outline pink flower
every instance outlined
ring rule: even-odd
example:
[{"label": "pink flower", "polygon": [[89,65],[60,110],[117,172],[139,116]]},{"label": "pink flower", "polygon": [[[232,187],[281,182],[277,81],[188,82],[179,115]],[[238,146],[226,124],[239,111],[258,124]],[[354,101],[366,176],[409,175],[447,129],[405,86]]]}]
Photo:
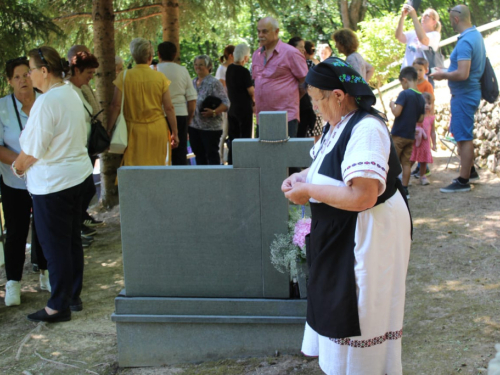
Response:
[{"label": "pink flower", "polygon": [[293,243],[301,248],[305,247],[305,236],[310,233],[311,222],[311,218],[303,218],[298,220],[295,226],[293,239]]}]

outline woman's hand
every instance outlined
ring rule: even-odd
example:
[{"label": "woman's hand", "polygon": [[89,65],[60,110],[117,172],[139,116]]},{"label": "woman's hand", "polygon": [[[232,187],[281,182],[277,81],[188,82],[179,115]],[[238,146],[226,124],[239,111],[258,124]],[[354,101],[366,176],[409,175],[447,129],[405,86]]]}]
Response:
[{"label": "woman's hand", "polygon": [[216,116],[214,116],[214,110],[213,110],[209,108],[205,108],[202,112],[200,112],[202,116],[207,118],[211,117],[216,117],[218,114],[215,111],[216,115]]},{"label": "woman's hand", "polygon": [[411,5],[405,4],[404,6],[406,9],[407,14],[412,18],[417,17],[417,14],[415,10]]},{"label": "woman's hand", "polygon": [[307,203],[309,201],[310,197],[308,193],[308,186],[309,184],[302,182],[300,182],[296,181],[296,182],[292,184],[292,188],[286,192],[285,193],[285,197],[295,204],[303,205]]},{"label": "woman's hand", "polygon": [[171,135],[171,146],[173,149],[178,147],[180,141],[177,133]]},{"label": "woman's hand", "polygon": [[404,18],[405,17],[408,15],[409,11],[408,7],[410,6],[408,4],[404,4],[402,8],[402,10],[401,14]]},{"label": "woman's hand", "polygon": [[305,182],[304,178],[298,173],[293,174],[283,181],[281,188],[281,190],[285,193],[291,190],[296,182]]}]

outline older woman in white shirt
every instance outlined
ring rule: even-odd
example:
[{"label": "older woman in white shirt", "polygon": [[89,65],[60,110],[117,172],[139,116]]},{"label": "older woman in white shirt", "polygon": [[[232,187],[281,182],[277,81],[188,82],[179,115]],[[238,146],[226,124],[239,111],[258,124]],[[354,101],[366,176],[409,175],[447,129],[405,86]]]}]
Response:
[{"label": "older woman in white shirt", "polygon": [[[5,253],[5,266],[7,281],[6,285],[5,306],[13,306],[21,304],[21,282],[25,260],[25,248],[30,226],[30,217],[32,209],[32,199],[26,187],[25,181],[16,177],[10,169],[12,163],[21,151],[19,140],[20,135],[25,126],[36,98],[40,95],[35,93],[29,74],[29,65],[26,56],[10,60],[6,64],[6,73],[9,84],[14,92],[0,99],[0,184],[3,201],[2,203],[6,228]],[[50,291],[50,286],[47,269],[47,263],[39,246],[35,246],[32,241],[32,251],[36,253],[37,263],[40,269],[40,289]]]},{"label": "older woman in white shirt", "polygon": [[80,233],[81,222],[82,187],[84,180],[93,172],[86,148],[87,136],[85,114],[81,99],[71,86],[64,84],[63,77],[68,70],[68,65],[53,48],[45,46],[29,51],[30,76],[34,86],[44,93],[35,103],[20,139],[21,153],[12,165],[12,169],[17,176],[26,176],[28,189],[33,198],[34,212],[39,240],[48,263],[52,293],[46,307],[28,316],[31,321],[57,322],[71,320],[71,311],[79,311],[83,308],[80,296],[83,278],[83,251]]}]

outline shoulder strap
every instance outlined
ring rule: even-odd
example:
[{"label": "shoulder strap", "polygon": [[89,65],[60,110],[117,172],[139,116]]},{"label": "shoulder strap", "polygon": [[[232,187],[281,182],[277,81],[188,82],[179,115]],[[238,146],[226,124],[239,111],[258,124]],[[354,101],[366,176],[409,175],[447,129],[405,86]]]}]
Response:
[{"label": "shoulder strap", "polygon": [[125,69],[124,72],[123,76],[122,89],[122,96],[121,111],[122,116],[123,114],[124,107],[125,89],[125,76],[126,78],[127,69]]},{"label": "shoulder strap", "polygon": [[11,96],[13,103],[17,118],[19,126],[21,132],[23,131],[22,122],[21,124],[20,114],[19,114],[17,106],[16,101],[14,94],[11,94]]}]

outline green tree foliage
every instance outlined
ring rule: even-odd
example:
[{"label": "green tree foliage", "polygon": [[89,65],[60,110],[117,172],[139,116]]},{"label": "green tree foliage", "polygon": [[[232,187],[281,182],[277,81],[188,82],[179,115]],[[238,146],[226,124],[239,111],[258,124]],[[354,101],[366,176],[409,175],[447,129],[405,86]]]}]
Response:
[{"label": "green tree foliage", "polygon": [[379,18],[359,23],[360,30],[358,32],[358,37],[361,42],[358,51],[368,62],[374,66],[375,72],[369,83],[378,89],[390,80],[397,78],[401,66],[400,61],[404,54],[405,46],[395,39],[394,32],[397,26],[400,16],[387,14]]},{"label": "green tree foliage", "polygon": [[[0,50],[0,66],[3,74],[5,68],[5,63],[10,59],[25,55],[32,48],[41,44],[48,39],[50,34],[57,35],[61,35],[61,30],[52,22],[50,18],[40,12],[35,4],[28,2],[22,2],[14,0],[2,0],[0,3],[0,40],[3,41]],[[6,95],[8,91],[8,86],[5,75],[0,73],[0,96]]]}]

